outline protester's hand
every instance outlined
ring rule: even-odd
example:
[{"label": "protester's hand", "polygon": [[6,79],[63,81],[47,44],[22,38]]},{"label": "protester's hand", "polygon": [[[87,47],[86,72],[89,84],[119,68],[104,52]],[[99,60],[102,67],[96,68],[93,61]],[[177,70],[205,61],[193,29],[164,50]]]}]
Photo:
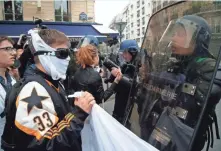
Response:
[{"label": "protester's hand", "polygon": [[23,49],[18,49],[17,52],[16,57],[18,60],[24,51]]},{"label": "protester's hand", "polygon": [[120,70],[120,69],[113,67],[111,71],[111,74],[115,77],[117,77],[117,75]]},{"label": "protester's hand", "polygon": [[81,97],[77,98],[75,98],[74,104],[79,107],[83,110],[88,113],[90,113],[91,110],[93,105],[96,103],[94,98],[90,93],[86,92],[82,92],[83,94]]},{"label": "protester's hand", "polygon": [[114,81],[114,82],[118,84],[119,82],[122,78],[122,74],[120,70],[119,70]]}]

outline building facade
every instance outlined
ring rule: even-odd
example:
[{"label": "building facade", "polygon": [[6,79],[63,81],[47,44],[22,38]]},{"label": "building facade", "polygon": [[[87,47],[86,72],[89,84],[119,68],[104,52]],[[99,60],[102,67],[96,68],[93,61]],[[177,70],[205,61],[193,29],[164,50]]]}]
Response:
[{"label": "building facade", "polygon": [[141,46],[143,41],[146,30],[147,25],[152,12],[151,4],[151,0],[132,0],[126,7],[123,11],[114,18],[109,27],[113,29],[114,29],[114,25],[117,20],[119,20],[119,16],[121,17],[121,21],[122,21],[126,22],[126,26],[123,32],[122,36],[122,40],[129,39],[135,39],[138,43],[139,46]]},{"label": "building facade", "polygon": [[172,5],[170,4],[176,3],[182,0],[151,0],[152,14],[167,6]]},{"label": "building facade", "polygon": [[70,0],[72,1],[66,0],[37,0],[33,1],[11,0],[2,0],[4,1],[0,1],[0,20],[26,21],[32,21],[34,17],[35,18],[40,18],[44,21],[60,21],[81,22],[94,22],[95,20],[95,15],[94,8],[95,0]]}]

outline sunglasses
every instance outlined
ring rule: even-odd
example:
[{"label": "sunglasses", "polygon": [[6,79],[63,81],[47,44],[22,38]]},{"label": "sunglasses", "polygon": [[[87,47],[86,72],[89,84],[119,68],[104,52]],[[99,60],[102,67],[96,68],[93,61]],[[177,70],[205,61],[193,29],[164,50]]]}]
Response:
[{"label": "sunglasses", "polygon": [[16,48],[10,47],[2,47],[4,48],[0,48],[0,50],[4,50],[8,52],[16,51]]},{"label": "sunglasses", "polygon": [[66,48],[60,48],[56,49],[56,51],[38,51],[34,53],[34,56],[41,55],[46,55],[55,56],[60,59],[67,59],[68,57],[69,55],[70,57],[70,49]]}]

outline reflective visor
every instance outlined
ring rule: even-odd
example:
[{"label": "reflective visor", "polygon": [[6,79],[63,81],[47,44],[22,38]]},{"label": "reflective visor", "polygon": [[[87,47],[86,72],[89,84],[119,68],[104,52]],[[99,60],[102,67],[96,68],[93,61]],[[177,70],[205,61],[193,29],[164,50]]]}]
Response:
[{"label": "reflective visor", "polygon": [[78,49],[82,47],[84,47],[90,44],[95,45],[96,45],[94,41],[94,40],[89,39],[91,38],[85,37],[83,38],[79,41],[79,42],[77,46]]},{"label": "reflective visor", "polygon": [[86,38],[82,38],[84,39],[81,39],[77,47],[78,48],[83,47],[89,44],[90,44],[90,39]]},{"label": "reflective visor", "polygon": [[159,42],[159,44],[166,44],[170,46],[186,48],[190,48],[195,43],[197,36],[197,35],[199,31],[199,26],[195,23],[189,20],[183,19],[179,19],[181,20],[173,21],[175,20],[170,21],[168,25]]}]

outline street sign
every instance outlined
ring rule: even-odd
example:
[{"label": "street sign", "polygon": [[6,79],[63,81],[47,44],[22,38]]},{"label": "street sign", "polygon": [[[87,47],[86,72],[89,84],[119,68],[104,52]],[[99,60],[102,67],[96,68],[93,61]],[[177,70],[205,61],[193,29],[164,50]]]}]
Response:
[{"label": "street sign", "polygon": [[79,19],[80,20],[84,21],[87,20],[87,14],[83,12],[81,14],[80,12]]}]

